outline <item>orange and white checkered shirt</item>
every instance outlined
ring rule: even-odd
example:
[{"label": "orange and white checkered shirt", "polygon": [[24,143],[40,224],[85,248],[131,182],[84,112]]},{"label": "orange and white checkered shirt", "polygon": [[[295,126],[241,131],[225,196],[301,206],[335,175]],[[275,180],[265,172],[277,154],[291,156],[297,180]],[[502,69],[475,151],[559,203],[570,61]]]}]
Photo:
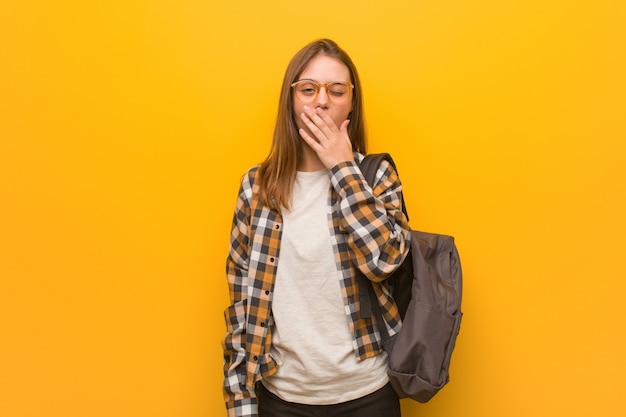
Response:
[{"label": "orange and white checkered shirt", "polygon": [[[360,317],[359,296],[355,275],[356,267],[372,282],[390,335],[396,334],[402,326],[398,310],[390,295],[384,280],[405,258],[409,249],[409,225],[402,211],[401,192],[402,185],[395,171],[386,160],[378,169],[374,188],[368,185],[356,162],[343,162],[330,170],[331,182],[328,202],[333,214],[328,223],[333,239],[333,249],[345,308],[353,340],[355,354],[360,360],[378,355],[382,350],[381,338],[374,317]],[[231,302],[225,311],[227,333],[223,341],[224,355],[224,395],[229,417],[257,417],[257,407],[254,387],[256,382],[276,372],[277,364],[270,355],[272,339],[273,320],[271,312],[273,289],[280,256],[280,246],[282,231],[282,218],[280,213],[261,204],[258,198],[257,167],[252,167],[244,176],[239,192],[234,215],[226,270]],[[364,156],[355,153],[355,157],[359,162]]]}]

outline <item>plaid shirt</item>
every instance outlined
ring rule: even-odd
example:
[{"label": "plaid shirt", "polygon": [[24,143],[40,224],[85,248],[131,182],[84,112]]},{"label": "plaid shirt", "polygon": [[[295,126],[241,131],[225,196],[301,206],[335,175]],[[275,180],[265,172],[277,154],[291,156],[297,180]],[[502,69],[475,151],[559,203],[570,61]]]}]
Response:
[{"label": "plaid shirt", "polygon": [[[381,339],[374,317],[360,317],[358,289],[354,279],[356,267],[372,281],[390,336],[400,331],[401,322],[397,308],[383,281],[407,255],[409,242],[409,226],[401,208],[401,184],[396,171],[384,160],[377,173],[374,189],[367,184],[356,162],[344,162],[330,170],[331,186],[329,193],[329,204],[332,210],[329,222],[337,271],[356,356],[361,360],[378,354],[382,351]],[[280,213],[261,204],[258,198],[258,186],[255,181],[259,167],[253,167],[244,176],[239,192],[232,226],[230,251],[227,260],[227,275],[231,304],[225,311],[227,334],[223,341],[224,355],[224,395],[229,417],[257,417],[257,406],[254,388],[257,381],[276,372],[277,364],[270,355],[273,324],[271,309],[273,290],[280,253],[282,218]],[[355,158],[360,161],[364,156],[355,153]]]}]

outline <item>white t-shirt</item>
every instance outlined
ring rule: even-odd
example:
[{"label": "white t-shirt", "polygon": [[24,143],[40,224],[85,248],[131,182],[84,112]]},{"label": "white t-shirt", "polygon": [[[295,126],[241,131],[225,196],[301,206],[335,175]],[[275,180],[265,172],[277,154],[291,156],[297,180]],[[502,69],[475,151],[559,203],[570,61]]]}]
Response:
[{"label": "white t-shirt", "polygon": [[332,238],[329,223],[330,210],[329,201],[330,178],[327,170],[314,172],[298,172],[293,191],[293,207],[289,210],[283,210],[283,227],[278,267],[272,305],[272,312],[275,323],[273,332],[271,353],[279,365],[277,373],[262,380],[267,389],[286,401],[307,404],[334,404],[359,398],[377,390],[387,383],[387,355],[384,353],[359,362],[354,352],[353,338],[349,328],[332,247]]}]

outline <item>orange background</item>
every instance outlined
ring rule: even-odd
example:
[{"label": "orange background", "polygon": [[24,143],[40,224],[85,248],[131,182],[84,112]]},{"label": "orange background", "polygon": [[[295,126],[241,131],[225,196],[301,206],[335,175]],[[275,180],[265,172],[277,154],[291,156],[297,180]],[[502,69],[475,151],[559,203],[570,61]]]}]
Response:
[{"label": "orange background", "polygon": [[425,406],[403,400],[404,416],[441,417],[622,416],[626,348],[622,336],[626,270],[626,5],[623,1],[505,0],[390,2],[321,0],[315,3],[198,1],[20,1],[0,3],[0,415],[8,417],[162,417],[222,416],[220,341],[224,332],[222,312],[227,303],[224,263],[238,182],[245,169],[261,160],[268,152],[283,72],[293,53],[317,37],[332,37],[351,54],[363,78],[371,150],[393,153],[404,183],[413,228],[455,235],[465,271],[464,322],[453,359],[451,384]]}]

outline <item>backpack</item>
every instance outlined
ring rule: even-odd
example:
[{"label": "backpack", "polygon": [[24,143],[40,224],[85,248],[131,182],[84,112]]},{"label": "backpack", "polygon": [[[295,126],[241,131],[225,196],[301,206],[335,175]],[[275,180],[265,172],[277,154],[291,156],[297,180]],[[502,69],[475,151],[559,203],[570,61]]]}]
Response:
[{"label": "backpack", "polygon": [[[401,330],[391,338],[383,321],[379,305],[370,281],[359,272],[357,278],[362,316],[375,315],[383,341],[383,346],[389,357],[389,380],[400,398],[411,398],[422,403],[429,401],[449,380],[449,365],[461,322],[462,273],[459,256],[453,237],[411,230],[410,250],[404,261],[388,279],[392,296],[399,309],[402,320]],[[389,161],[395,169],[395,165],[389,153],[367,155],[360,164],[360,169],[370,185],[374,184],[375,175],[383,159]],[[408,218],[403,198],[402,209]]]}]

